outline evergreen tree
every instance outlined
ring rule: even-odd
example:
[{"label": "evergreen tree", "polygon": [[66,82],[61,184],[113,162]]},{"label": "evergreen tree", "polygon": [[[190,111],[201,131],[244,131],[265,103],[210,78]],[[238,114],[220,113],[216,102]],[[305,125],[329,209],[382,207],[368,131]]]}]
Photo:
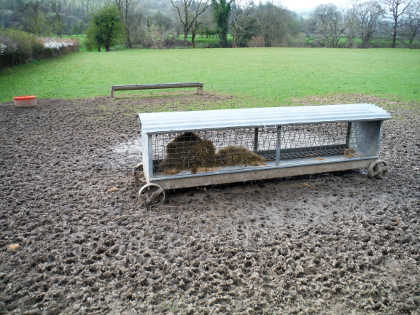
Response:
[{"label": "evergreen tree", "polygon": [[102,47],[104,47],[106,51],[110,51],[111,46],[116,44],[123,40],[124,36],[124,26],[121,20],[120,10],[115,6],[106,6],[95,14],[92,20],[90,27],[88,31],[88,47],[91,48],[96,47],[100,52]]},{"label": "evergreen tree", "polygon": [[225,0],[212,0],[212,4],[213,10],[214,15],[217,26],[217,30],[220,40],[222,48],[228,46],[227,36],[229,27],[229,17],[231,12],[231,8],[233,0],[228,2]]}]

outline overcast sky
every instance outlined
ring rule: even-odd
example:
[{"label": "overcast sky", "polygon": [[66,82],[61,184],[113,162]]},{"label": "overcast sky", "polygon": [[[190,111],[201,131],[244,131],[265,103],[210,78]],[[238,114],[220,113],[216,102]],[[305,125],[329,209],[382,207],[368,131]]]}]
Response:
[{"label": "overcast sky", "polygon": [[[282,5],[290,10],[294,11],[299,10],[306,9],[310,9],[314,8],[320,4],[325,4],[330,3],[334,4],[339,7],[346,7],[350,5],[351,4],[351,0],[329,0],[331,1],[325,0],[272,0],[268,1],[273,3]],[[257,0],[256,3],[261,2],[267,2],[267,0],[261,0],[259,1]]]}]

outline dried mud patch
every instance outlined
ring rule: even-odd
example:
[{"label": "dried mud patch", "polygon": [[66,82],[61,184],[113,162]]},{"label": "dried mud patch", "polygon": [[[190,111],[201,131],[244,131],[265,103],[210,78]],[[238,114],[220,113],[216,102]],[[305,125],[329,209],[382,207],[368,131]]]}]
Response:
[{"label": "dried mud patch", "polygon": [[[135,113],[141,109],[153,111],[170,105],[183,108],[202,104],[209,106],[220,101],[221,96],[207,94],[202,96],[188,95],[142,98],[98,98],[83,100],[42,100],[36,109],[18,109],[9,104],[0,104],[0,313],[26,314],[165,313],[217,314],[308,313],[344,314],[354,311],[364,313],[416,313],[420,306],[420,243],[419,112],[409,106],[395,104],[389,108],[397,118],[384,124],[382,156],[390,166],[389,176],[382,180],[367,179],[364,170],[176,191],[170,192],[168,202],[153,211],[144,210],[136,202],[137,189],[131,177],[131,168],[140,158],[135,150],[139,127]],[[346,102],[367,102],[362,97],[352,96]]]}]

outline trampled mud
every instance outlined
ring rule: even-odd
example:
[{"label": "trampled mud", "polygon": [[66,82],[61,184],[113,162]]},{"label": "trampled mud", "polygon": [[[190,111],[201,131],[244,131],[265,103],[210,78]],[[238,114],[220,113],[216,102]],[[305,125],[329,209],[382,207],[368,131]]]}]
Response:
[{"label": "trampled mud", "polygon": [[[12,104],[0,104],[0,312],[15,314],[93,314],[106,313],[171,314],[212,314],[313,313],[346,314],[352,311],[383,314],[414,313],[420,308],[420,237],[419,110],[390,108],[395,118],[384,125],[382,157],[389,164],[389,175],[383,180],[369,180],[363,171],[358,171],[183,190],[170,192],[167,203],[152,211],[141,208],[136,201],[137,188],[131,176],[131,169],[139,160],[137,145],[139,128],[135,113],[139,107],[152,111],[160,102],[154,99],[150,108],[147,99],[112,100],[107,98],[85,100],[40,100],[38,108],[30,109],[15,108]],[[182,102],[188,103],[188,96],[182,96]],[[201,101],[197,95],[192,102]],[[204,95],[208,102],[212,95]]]}]

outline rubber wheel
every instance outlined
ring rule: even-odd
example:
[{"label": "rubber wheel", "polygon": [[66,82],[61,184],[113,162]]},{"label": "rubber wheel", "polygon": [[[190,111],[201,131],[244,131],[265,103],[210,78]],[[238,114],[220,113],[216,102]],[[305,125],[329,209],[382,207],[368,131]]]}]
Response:
[{"label": "rubber wheel", "polygon": [[371,162],[368,168],[368,177],[371,178],[381,179],[382,178],[388,173],[387,163],[381,160],[378,160],[376,161]]},{"label": "rubber wheel", "polygon": [[164,190],[160,185],[152,183],[151,183],[144,185],[139,191],[138,196],[141,203],[148,209],[161,204],[165,201],[166,195]]}]

